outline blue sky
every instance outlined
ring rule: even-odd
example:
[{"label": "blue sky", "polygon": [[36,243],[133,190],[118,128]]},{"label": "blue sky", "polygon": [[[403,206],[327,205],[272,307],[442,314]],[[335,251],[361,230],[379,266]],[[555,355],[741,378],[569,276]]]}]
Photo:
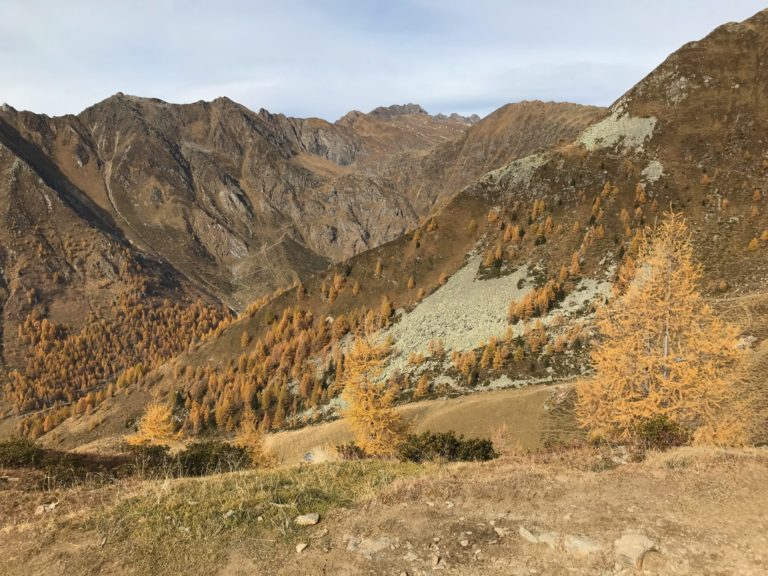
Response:
[{"label": "blue sky", "polygon": [[684,43],[701,38],[721,23],[743,20],[768,5],[752,0],[537,1],[359,0],[208,1],[182,0],[83,1],[0,0],[0,100],[17,108],[52,114],[74,113],[118,91],[181,103],[226,96],[256,110],[261,107],[298,116],[317,116],[333,120],[353,109],[366,111],[383,104],[417,102],[431,112],[489,113],[503,104],[526,99],[559,100],[608,105]]}]

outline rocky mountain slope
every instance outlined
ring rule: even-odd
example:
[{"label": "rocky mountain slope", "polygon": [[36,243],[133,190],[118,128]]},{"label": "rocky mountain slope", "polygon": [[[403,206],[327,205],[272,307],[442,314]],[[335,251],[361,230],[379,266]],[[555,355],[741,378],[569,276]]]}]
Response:
[{"label": "rocky mountain slope", "polygon": [[507,105],[495,111],[470,128],[460,137],[439,145],[425,155],[410,155],[401,157],[388,168],[387,174],[408,196],[421,211],[431,211],[489,171],[530,154],[573,139],[586,126],[604,112],[603,108],[565,103],[531,101]]}]

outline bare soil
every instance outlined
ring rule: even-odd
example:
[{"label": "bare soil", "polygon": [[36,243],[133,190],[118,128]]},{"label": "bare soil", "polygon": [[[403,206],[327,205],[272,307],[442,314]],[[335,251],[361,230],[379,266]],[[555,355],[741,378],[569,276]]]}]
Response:
[{"label": "bare soil", "polygon": [[[220,531],[188,536],[179,530],[177,556],[173,556],[174,541],[158,548],[156,565],[147,564],[146,551],[138,542],[115,541],[108,525],[92,521],[93,517],[107,515],[139,496],[163,511],[167,500],[196,496],[211,488],[226,490],[228,485],[257,480],[259,473],[201,479],[148,482],[94,489],[74,489],[58,494],[3,490],[0,502],[0,574],[271,574],[457,574],[476,575],[543,574],[629,574],[764,575],[768,566],[768,494],[763,490],[768,472],[768,453],[765,449],[725,450],[687,448],[650,456],[640,463],[621,463],[622,454],[592,449],[574,449],[534,456],[512,454],[487,464],[428,465],[419,470],[398,468],[400,477],[370,492],[356,492],[360,498],[351,504],[327,508],[317,525],[303,528],[270,525],[246,538],[226,538],[226,521]],[[640,533],[653,542],[653,549],[642,556],[640,568],[622,564],[614,549],[614,542],[627,532]],[[198,540],[202,548],[220,543],[214,558],[188,560],[183,553]],[[574,538],[588,539],[600,549],[584,555],[569,550],[564,544]],[[59,504],[53,511],[35,516],[34,506],[55,496]],[[520,535],[521,526],[535,535],[549,534],[552,544],[530,542]],[[149,527],[154,508],[140,508]],[[350,463],[330,470],[341,479]],[[294,547],[301,542],[309,545],[299,554]],[[142,516],[131,516],[132,521],[142,524]],[[189,502],[189,506],[205,506],[205,502]],[[138,538],[139,530],[127,532]]]}]

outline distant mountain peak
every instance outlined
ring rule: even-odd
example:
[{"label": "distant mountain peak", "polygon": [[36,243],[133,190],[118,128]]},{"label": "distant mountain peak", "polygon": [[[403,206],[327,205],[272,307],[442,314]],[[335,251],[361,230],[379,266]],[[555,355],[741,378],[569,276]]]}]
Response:
[{"label": "distant mountain peak", "polygon": [[473,114],[469,116],[464,116],[454,112],[448,115],[442,113],[438,113],[435,118],[442,119],[448,119],[463,123],[469,125],[473,125],[479,122],[482,118],[477,114]]},{"label": "distant mountain peak", "polygon": [[372,110],[369,114],[371,116],[385,118],[391,118],[396,116],[400,116],[418,114],[423,114],[428,115],[428,112],[424,108],[417,104],[411,103],[406,104],[397,104],[385,107],[378,107]]}]

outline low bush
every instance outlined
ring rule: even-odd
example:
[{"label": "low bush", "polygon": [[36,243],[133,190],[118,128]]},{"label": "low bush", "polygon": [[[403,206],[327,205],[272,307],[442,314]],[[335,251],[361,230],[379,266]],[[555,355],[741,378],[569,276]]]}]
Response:
[{"label": "low bush", "polygon": [[171,465],[173,458],[170,453],[169,447],[160,445],[138,444],[140,445],[127,445],[126,450],[130,460],[130,465],[134,472],[142,474],[166,469]]},{"label": "low bush", "polygon": [[476,438],[465,439],[462,434],[458,436],[452,431],[442,433],[425,432],[419,435],[409,434],[399,446],[397,452],[398,458],[403,461],[419,462],[436,460],[449,461],[487,461],[495,458],[499,455],[494,451],[492,440]]},{"label": "low bush", "polygon": [[649,449],[666,450],[670,448],[687,444],[690,439],[684,430],[662,415],[658,415],[652,418],[643,420],[636,425],[633,436],[640,448]]},{"label": "low bush", "polygon": [[336,451],[339,457],[343,461],[350,461],[361,460],[367,458],[367,455],[363,449],[358,446],[353,442],[351,442],[344,444],[336,445]]},{"label": "low bush", "polygon": [[251,467],[251,463],[246,450],[244,448],[220,441],[204,441],[192,443],[174,457],[174,462],[180,474],[186,476],[200,476],[218,473],[235,471]]},{"label": "low bush", "polygon": [[194,442],[176,454],[171,454],[168,446],[143,444],[127,447],[134,473],[142,475],[160,474],[174,476],[201,476],[244,469],[252,467],[252,463],[245,449],[222,441],[213,440]]},{"label": "low bush", "polygon": [[5,468],[40,468],[44,466],[46,452],[32,441],[25,438],[15,438],[0,442],[0,467]]}]

